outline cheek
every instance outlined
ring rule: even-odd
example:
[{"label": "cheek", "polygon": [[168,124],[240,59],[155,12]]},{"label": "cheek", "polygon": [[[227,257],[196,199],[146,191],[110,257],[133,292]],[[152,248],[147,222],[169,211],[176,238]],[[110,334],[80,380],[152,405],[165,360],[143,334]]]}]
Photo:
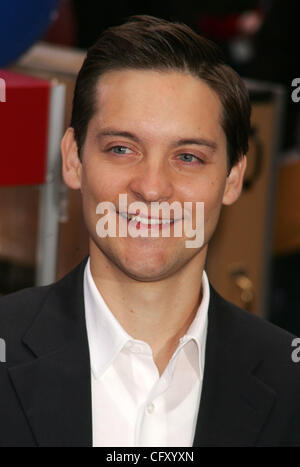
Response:
[{"label": "cheek", "polygon": [[221,183],[217,180],[215,180],[210,183],[205,201],[205,222],[206,236],[208,241],[215,230],[217,225],[221,211],[223,195],[225,187],[225,183]]},{"label": "cheek", "polygon": [[189,191],[188,195],[190,200],[204,202],[204,216],[205,228],[209,237],[215,228],[219,217],[222,204],[223,195],[225,187],[226,181],[225,177],[219,177],[217,176],[213,177],[207,176],[202,179],[194,188],[195,189]]},{"label": "cheek", "polygon": [[112,174],[111,170],[106,170],[105,166],[100,168],[98,164],[89,163],[83,166],[82,179],[82,197],[84,202],[89,204],[96,205],[100,202],[107,201],[113,202],[115,199],[116,193],[118,193],[121,188],[120,183],[120,179],[116,174]]},{"label": "cheek", "polygon": [[217,178],[215,179],[210,181],[209,185],[207,189],[207,202],[208,206],[212,208],[217,207],[222,205],[222,200],[225,187],[225,181],[224,181]]},{"label": "cheek", "polygon": [[184,192],[182,190],[181,197],[188,201],[199,201],[204,202],[208,209],[210,209],[217,205],[222,204],[222,199],[226,184],[226,178],[221,176],[206,174],[190,185],[185,187]]}]

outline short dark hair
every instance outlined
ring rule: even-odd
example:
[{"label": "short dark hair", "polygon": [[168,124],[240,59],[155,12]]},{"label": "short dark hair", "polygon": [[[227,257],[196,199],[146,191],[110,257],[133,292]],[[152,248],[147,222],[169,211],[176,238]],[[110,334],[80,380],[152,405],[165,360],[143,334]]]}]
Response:
[{"label": "short dark hair", "polygon": [[74,94],[71,124],[73,128],[78,149],[79,157],[85,140],[89,122],[95,113],[96,87],[98,80],[104,73],[115,70],[132,69],[151,69],[162,71],[178,71],[187,72],[205,82],[219,96],[222,106],[222,119],[221,124],[226,135],[229,169],[238,162],[242,155],[247,153],[250,127],[250,117],[251,109],[247,89],[241,78],[232,68],[225,64],[222,52],[215,43],[199,35],[186,25],[178,22],[172,22],[146,15],[131,16],[123,25],[111,27],[102,32],[95,44],[89,48],[85,59],[77,77]]}]

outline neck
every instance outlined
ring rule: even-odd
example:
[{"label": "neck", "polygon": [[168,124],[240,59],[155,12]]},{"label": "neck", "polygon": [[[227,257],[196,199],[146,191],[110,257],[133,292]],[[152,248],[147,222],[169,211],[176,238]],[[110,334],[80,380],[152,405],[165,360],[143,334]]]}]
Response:
[{"label": "neck", "polygon": [[206,252],[200,252],[188,262],[185,266],[175,273],[161,280],[151,281],[139,281],[131,278],[107,258],[95,245],[90,246],[90,265],[92,276],[97,287],[111,311],[127,333],[136,339],[147,342],[152,349],[154,360],[161,374],[167,364],[178,344],[179,339],[186,333],[194,318],[202,298],[201,284]]}]

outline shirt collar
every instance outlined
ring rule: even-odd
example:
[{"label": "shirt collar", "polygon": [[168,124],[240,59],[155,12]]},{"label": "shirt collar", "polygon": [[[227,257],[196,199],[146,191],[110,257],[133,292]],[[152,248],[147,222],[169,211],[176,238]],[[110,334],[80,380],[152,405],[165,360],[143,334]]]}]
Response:
[{"label": "shirt collar", "polygon": [[[95,377],[98,379],[113,361],[125,345],[130,341],[137,341],[128,334],[113,315],[96,286],[91,273],[90,266],[90,257],[86,265],[84,273],[84,295],[86,322],[90,353],[91,367]],[[203,271],[202,282],[202,299],[195,317],[186,334],[180,340],[180,345],[187,343],[192,339],[196,342],[198,349],[200,370],[203,375],[207,328],[208,310],[210,295],[209,282],[205,271]]]}]

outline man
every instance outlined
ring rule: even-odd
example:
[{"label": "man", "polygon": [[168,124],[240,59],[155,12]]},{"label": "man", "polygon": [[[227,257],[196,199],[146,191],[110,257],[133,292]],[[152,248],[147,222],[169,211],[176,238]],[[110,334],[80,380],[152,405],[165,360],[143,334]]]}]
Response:
[{"label": "man", "polygon": [[[292,360],[292,335],[226,302],[209,284],[204,268],[208,245],[218,222],[221,206],[232,204],[240,194],[246,165],[250,112],[248,97],[242,81],[223,61],[217,48],[185,26],[146,16],[137,16],[120,26],[105,31],[89,51],[78,76],[74,97],[72,121],[62,140],[63,176],[69,188],[81,190],[85,221],[90,237],[90,256],[58,283],[45,287],[28,289],[0,299],[0,330],[6,345],[6,363],[1,363],[0,440],[2,445],[63,446],[300,446],[300,367]],[[187,244],[191,233],[203,232],[198,243]],[[181,235],[174,235],[178,225],[184,226]],[[154,214],[157,203],[164,203],[158,213]],[[204,204],[204,218],[198,215]],[[175,202],[177,209],[166,211]]]}]

